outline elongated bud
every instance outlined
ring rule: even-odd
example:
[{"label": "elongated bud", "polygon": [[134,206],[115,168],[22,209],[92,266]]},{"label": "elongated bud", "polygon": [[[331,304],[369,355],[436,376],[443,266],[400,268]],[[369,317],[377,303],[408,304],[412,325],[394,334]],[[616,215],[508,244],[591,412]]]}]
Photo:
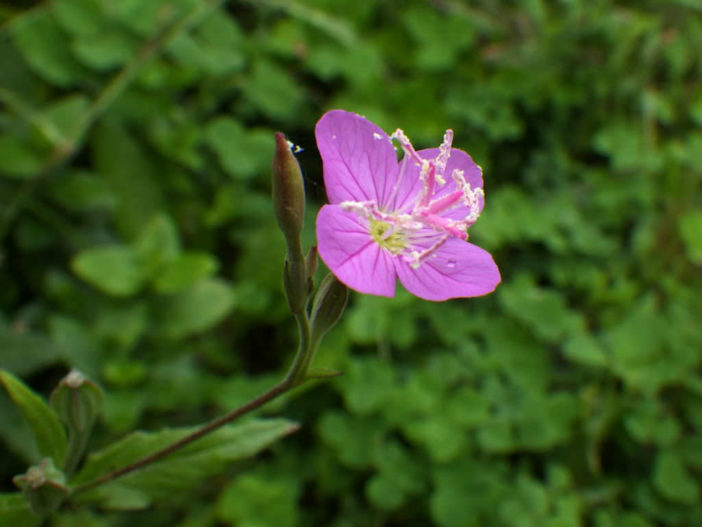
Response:
[{"label": "elongated bud", "polygon": [[337,279],[331,272],[322,281],[313,302],[311,318],[311,325],[312,341],[318,341],[330,329],[337,323],[344,311],[348,298],[348,290],[346,286]]},{"label": "elongated bud", "polygon": [[68,448],[65,469],[69,474],[74,470],[81,458],[95,421],[101,409],[103,400],[103,392],[96,384],[88,380],[76,369],[70,371],[68,375],[62,379],[52,393],[50,399],[51,405],[68,431]]},{"label": "elongated bud", "polygon": [[282,133],[275,133],[276,149],[272,166],[272,190],[275,213],[279,226],[288,241],[288,245],[299,244],[299,238],[304,221],[305,195],[302,173],[298,162],[291,150],[291,146]]},{"label": "elongated bud", "polygon": [[13,483],[24,492],[31,508],[35,513],[43,517],[47,516],[56,510],[68,495],[65,476],[61,471],[56,468],[50,458],[43,458],[38,466],[31,466],[26,473],[13,477]]}]

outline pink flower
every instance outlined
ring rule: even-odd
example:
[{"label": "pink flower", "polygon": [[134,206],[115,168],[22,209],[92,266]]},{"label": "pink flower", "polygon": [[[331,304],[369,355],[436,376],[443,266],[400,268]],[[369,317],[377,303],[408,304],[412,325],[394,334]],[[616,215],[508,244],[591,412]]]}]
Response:
[{"label": "pink flower", "polygon": [[[409,292],[424,299],[435,301],[483,295],[493,291],[501,280],[499,271],[489,252],[467,242],[467,229],[477,220],[484,203],[481,170],[464,151],[451,148],[453,132],[448,129],[441,147],[416,151],[402,131],[398,129],[390,136],[362,116],[340,110],[326,112],[316,125],[316,139],[323,162],[325,184],[330,204],[323,206],[317,217],[316,228],[319,255],[336,277],[349,287],[362,293],[394,297],[397,277]],[[398,162],[392,139],[396,139],[404,151],[403,159]]]}]

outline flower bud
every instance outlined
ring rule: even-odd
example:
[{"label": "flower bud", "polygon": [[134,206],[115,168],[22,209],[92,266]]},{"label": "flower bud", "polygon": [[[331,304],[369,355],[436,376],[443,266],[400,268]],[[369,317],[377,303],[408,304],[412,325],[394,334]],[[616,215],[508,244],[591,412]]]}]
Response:
[{"label": "flower bud", "polygon": [[65,469],[68,473],[72,472],[80,460],[90,435],[95,420],[100,411],[103,400],[103,392],[96,384],[88,380],[76,369],[70,371],[68,375],[62,379],[52,393],[50,399],[51,405],[68,431],[68,448]]},{"label": "flower bud", "polygon": [[274,208],[277,221],[281,230],[288,241],[288,245],[299,244],[299,238],[303,225],[305,205],[305,193],[301,170],[298,162],[291,150],[290,144],[282,133],[275,133],[276,149],[272,165],[272,191]]},{"label": "flower bud", "polygon": [[325,333],[337,323],[344,311],[348,298],[348,290],[346,286],[337,279],[331,272],[322,281],[313,302],[311,318],[311,337],[314,342],[318,342]]},{"label": "flower bud", "polygon": [[32,511],[43,517],[47,516],[56,510],[68,495],[68,491],[64,474],[55,467],[51,458],[43,458],[38,466],[31,466],[26,473],[13,477],[13,483],[25,493]]}]

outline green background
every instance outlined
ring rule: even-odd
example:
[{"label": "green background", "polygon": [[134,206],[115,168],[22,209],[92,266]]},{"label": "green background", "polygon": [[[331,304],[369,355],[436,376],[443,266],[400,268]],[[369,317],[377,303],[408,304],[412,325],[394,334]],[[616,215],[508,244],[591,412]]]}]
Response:
[{"label": "green background", "polygon": [[[504,279],[492,296],[433,304],[399,291],[394,300],[352,294],[345,316],[323,343],[315,364],[345,371],[344,377],[309,385],[262,412],[298,421],[302,428],[253,460],[222,464],[219,476],[186,492],[163,492],[155,507],[120,512],[129,502],[60,513],[51,526],[293,527],[297,526],[582,527],[702,526],[701,480],[702,472],[702,90],[702,5],[698,0],[244,1],[182,0],[17,0],[0,6],[0,364],[46,396],[69,367],[77,367],[107,390],[105,406],[90,447],[100,448],[131,430],[191,425],[225,412],[275,383],[291,360],[297,337],[282,291],[283,236],[277,231],[269,197],[273,131],[284,131],[299,147],[308,195],[305,247],[314,243],[314,215],[326,198],[313,133],[315,121],[331,107],[362,113],[388,131],[401,127],[419,148],[437,146],[446,127],[455,130],[454,146],[468,151],[484,169],[486,205],[470,240],[492,252]],[[10,479],[38,459],[26,424],[4,393],[0,400],[0,493],[14,490]]]}]

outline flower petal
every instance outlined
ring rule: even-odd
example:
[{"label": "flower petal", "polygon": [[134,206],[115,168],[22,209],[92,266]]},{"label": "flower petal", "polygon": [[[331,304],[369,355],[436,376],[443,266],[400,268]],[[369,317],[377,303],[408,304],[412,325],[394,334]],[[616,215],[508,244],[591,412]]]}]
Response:
[{"label": "flower petal", "polygon": [[383,130],[360,115],[340,110],[332,110],[323,115],[316,125],[315,133],[318,147],[323,161],[324,179],[329,201],[333,204],[345,201],[363,201],[374,200],[380,205],[384,205],[390,195],[397,176],[398,168],[397,156],[390,138]]},{"label": "flower petal", "polygon": [[[457,189],[456,184],[451,175],[454,169],[462,170],[466,181],[470,184],[472,189],[483,187],[483,179],[481,170],[468,154],[460,149],[452,148],[449,157],[444,174],[446,184],[440,187],[437,185],[433,199],[437,199],[453,192]],[[412,207],[422,187],[419,175],[420,167],[412,160],[406,156],[400,162],[398,190],[394,205],[393,210],[401,210]],[[463,207],[458,207],[440,215],[453,219],[463,219],[467,213],[467,209]],[[418,155],[424,159],[435,159],[440,152],[439,148],[418,150]],[[483,206],[482,198],[480,204],[480,211]]]},{"label": "flower petal", "polygon": [[426,300],[441,301],[452,298],[480,296],[492,292],[501,280],[500,273],[491,255],[480,247],[456,238],[450,238],[416,269],[400,258],[395,258],[395,269],[403,286],[411,293]]},{"label": "flower petal", "polygon": [[396,276],[392,261],[392,257],[375,242],[371,238],[366,224],[355,213],[343,211],[338,205],[324,205],[317,216],[316,229],[319,256],[335,276],[348,287],[362,293],[391,297],[395,295]]}]

